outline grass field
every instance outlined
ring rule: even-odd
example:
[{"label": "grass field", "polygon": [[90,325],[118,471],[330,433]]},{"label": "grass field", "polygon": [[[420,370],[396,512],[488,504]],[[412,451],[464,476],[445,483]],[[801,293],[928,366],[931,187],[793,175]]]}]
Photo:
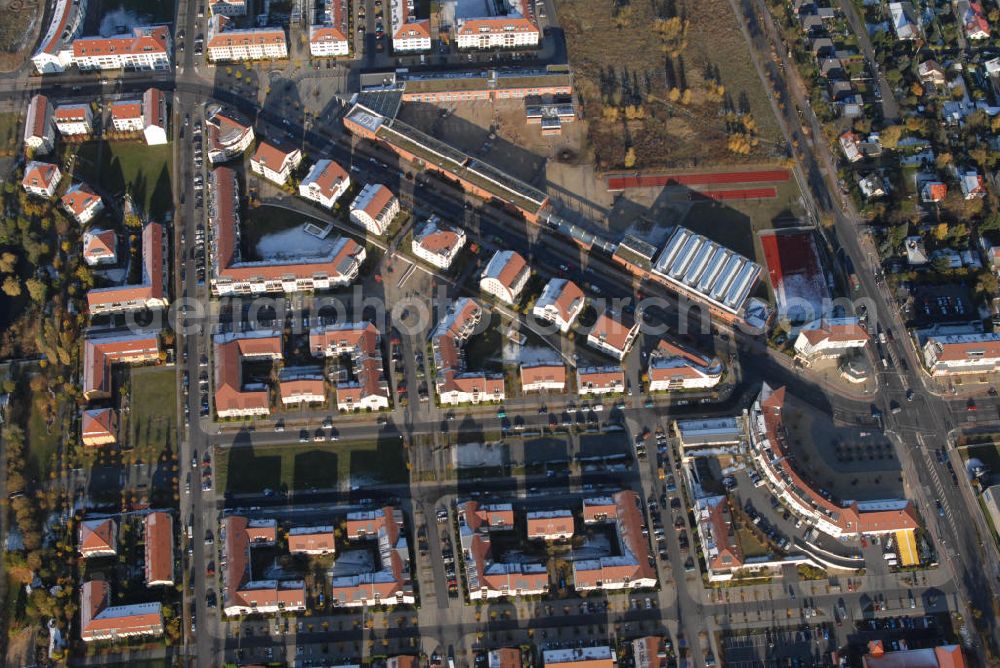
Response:
[{"label": "grass field", "polygon": [[409,481],[401,442],[395,438],[376,441],[231,448],[216,460],[216,488],[232,494],[258,493],[265,489],[278,490],[284,488],[294,491],[312,489],[336,488],[339,481],[349,481],[350,485],[379,484],[402,484]]},{"label": "grass field", "polygon": [[153,219],[162,222],[166,213],[172,211],[171,173],[172,161],[171,145],[149,146],[137,141],[121,142],[88,142],[79,146],[74,171],[74,175],[115,197],[122,197],[128,188],[137,204]]},{"label": "grass field", "polygon": [[175,369],[166,367],[138,367],[131,370],[130,411],[127,420],[126,445],[134,449],[137,456],[148,462],[155,461],[163,450],[168,447],[172,449],[175,445],[177,429],[176,378]]},{"label": "grass field", "polygon": [[41,478],[46,478],[52,462],[52,458],[58,448],[61,434],[58,424],[54,424],[48,431],[43,411],[45,409],[39,406],[37,401],[32,400],[27,423],[26,436],[27,457],[26,466],[26,475],[32,478],[36,477]]},{"label": "grass field", "polygon": [[748,528],[739,528],[738,535],[739,542],[744,554],[745,558],[759,557],[766,556],[769,552],[767,546],[758,540]]},{"label": "grass field", "polygon": [[0,113],[0,154],[13,154],[19,140],[18,133],[20,126],[20,116],[15,113]]},{"label": "grass field", "polygon": [[[726,0],[657,0],[647,3],[605,3],[556,0],[557,13],[566,35],[569,60],[573,65],[575,85],[582,99],[598,169],[743,163],[770,159],[779,134],[768,96],[759,79],[733,9]],[[757,143],[746,155],[729,151],[729,130],[721,112],[725,109],[752,115]],[[625,107],[638,104],[644,113],[626,119]],[[625,163],[626,146],[635,148],[635,165]],[[607,115],[613,106],[621,113]]]}]

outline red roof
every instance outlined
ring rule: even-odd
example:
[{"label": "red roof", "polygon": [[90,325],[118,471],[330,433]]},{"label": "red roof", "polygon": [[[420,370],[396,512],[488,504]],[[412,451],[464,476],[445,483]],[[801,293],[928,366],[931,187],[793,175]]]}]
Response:
[{"label": "red roof", "polygon": [[244,264],[236,261],[238,248],[237,236],[238,214],[236,209],[238,193],[235,171],[226,167],[218,167],[213,170],[214,209],[216,213],[213,222],[217,243],[215,268],[219,278],[235,281],[274,280],[290,277],[301,278],[310,278],[318,274],[324,274],[333,279],[342,275],[339,268],[347,260],[365,252],[363,247],[352,239],[346,238],[337,255],[328,260],[285,264],[281,263],[269,264],[259,262]]},{"label": "red roof", "polygon": [[113,518],[93,520],[85,520],[80,524],[79,535],[79,551],[85,558],[89,553],[102,552],[116,552],[117,527]]},{"label": "red roof", "polygon": [[173,569],[174,553],[173,517],[168,512],[152,512],[145,517],[145,571],[146,583],[172,583],[174,579]]},{"label": "red roof", "polygon": [[125,120],[142,119],[143,115],[142,110],[142,102],[135,100],[115,101],[111,107],[111,115],[114,120]]},{"label": "red roof", "polygon": [[85,213],[88,209],[100,203],[102,199],[85,183],[74,184],[61,198],[62,205],[73,215],[78,217]]},{"label": "red roof", "polygon": [[87,292],[88,307],[92,310],[99,305],[136,301],[162,300],[166,298],[163,279],[163,239],[162,226],[158,223],[150,222],[143,228],[142,241],[143,283],[102,289],[93,289]]},{"label": "red roof", "polygon": [[419,20],[404,22],[394,34],[392,39],[408,39],[431,38],[430,27],[430,20]]},{"label": "red roof", "polygon": [[57,165],[32,161],[28,163],[22,182],[22,186],[27,187],[48,189],[53,188],[58,181],[61,175]]},{"label": "red roof", "polygon": [[[349,179],[348,173],[335,161],[329,160],[310,183],[315,185],[323,196],[328,198],[332,196],[336,188]],[[313,172],[319,164],[319,161],[310,171],[306,178],[313,176]]]},{"label": "red roof", "polygon": [[286,43],[285,32],[280,28],[265,28],[245,30],[227,28],[231,20],[227,16],[216,15],[209,21],[216,22],[216,27],[213,31],[211,25],[209,38],[206,43],[206,48],[219,48],[257,46],[261,46]]},{"label": "red roof", "polygon": [[91,337],[84,340],[83,391],[85,398],[94,393],[108,394],[111,390],[111,382],[110,369],[111,365],[119,362],[159,360],[159,339],[155,333],[137,333],[131,334]]},{"label": "red roof", "polygon": [[147,127],[153,126],[165,129],[167,124],[166,113],[166,106],[163,92],[156,88],[148,88],[144,94],[142,106],[144,125]]},{"label": "red roof", "polygon": [[607,314],[600,314],[597,319],[588,336],[600,339],[615,350],[624,351],[627,345],[628,339],[638,328],[638,323],[636,323],[630,328],[617,319]]},{"label": "red roof", "polygon": [[253,157],[252,161],[260,164],[272,171],[279,172],[283,170],[285,163],[296,149],[286,151],[268,142],[261,140]]},{"label": "red roof", "polygon": [[96,439],[116,439],[115,428],[116,417],[114,409],[108,408],[103,409],[87,410],[83,411],[81,418],[81,432],[84,442]]},{"label": "red roof", "polygon": [[522,386],[543,382],[550,383],[560,383],[565,384],[566,378],[566,370],[564,366],[560,364],[555,364],[551,365],[521,365],[520,370]]},{"label": "red roof", "polygon": [[68,122],[79,122],[87,120],[87,114],[90,110],[88,105],[82,104],[69,104],[67,105],[61,105],[56,108],[52,117],[57,121]]},{"label": "red roof", "polygon": [[72,42],[73,58],[78,58],[120,55],[136,55],[146,53],[166,53],[169,40],[169,30],[166,26],[134,27],[133,34],[128,36],[107,38],[99,37],[90,37],[78,38]]},{"label": "red roof", "polygon": [[159,602],[137,604],[124,606],[110,606],[110,587],[105,580],[91,580],[81,585],[81,637],[86,640],[133,634],[159,635],[163,633],[161,607]]},{"label": "red roof", "polygon": [[105,230],[90,234],[86,238],[86,243],[83,250],[84,257],[89,257],[93,256],[104,257],[110,255],[116,256],[116,248],[117,242],[115,233],[111,230]]},{"label": "red roof", "polygon": [[538,27],[528,19],[523,17],[498,17],[494,18],[479,18],[462,20],[458,22],[457,35],[467,35],[525,33],[539,33]]},{"label": "red roof", "polygon": [[331,527],[324,530],[319,530],[303,532],[289,532],[287,539],[288,547],[289,552],[293,554],[298,553],[306,553],[316,551],[332,552],[335,548],[334,534]]},{"label": "red roof", "polygon": [[242,365],[244,357],[281,357],[282,353],[281,337],[276,334],[272,336],[252,337],[233,337],[215,342],[214,350],[215,390],[215,404],[217,412],[221,413],[226,411],[269,410],[270,403],[268,389],[244,390],[242,382]]},{"label": "red roof", "polygon": [[31,128],[31,136],[38,137],[44,136],[46,131],[46,120],[48,117],[50,107],[48,99],[45,95],[37,94],[30,100],[28,111],[28,117],[26,120],[26,125]]}]

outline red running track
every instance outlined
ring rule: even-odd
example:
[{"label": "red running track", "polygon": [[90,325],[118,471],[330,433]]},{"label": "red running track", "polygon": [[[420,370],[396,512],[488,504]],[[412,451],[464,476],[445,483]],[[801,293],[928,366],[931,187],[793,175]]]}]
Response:
[{"label": "red running track", "polygon": [[667,175],[608,175],[607,180],[607,187],[609,191],[620,191],[628,188],[649,187],[660,187],[670,184],[693,186],[704,185],[773,182],[786,182],[790,177],[789,170],[782,169],[735,172]]},{"label": "red running track", "polygon": [[725,190],[711,191],[696,191],[689,193],[690,199],[705,198],[710,198],[716,200],[768,199],[773,199],[777,197],[777,190],[773,187],[763,187],[759,188]]}]

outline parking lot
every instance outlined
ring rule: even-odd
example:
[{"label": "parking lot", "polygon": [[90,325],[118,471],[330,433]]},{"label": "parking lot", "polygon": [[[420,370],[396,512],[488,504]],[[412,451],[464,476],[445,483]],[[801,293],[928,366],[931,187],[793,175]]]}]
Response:
[{"label": "parking lot", "polygon": [[741,668],[820,665],[822,656],[829,649],[831,634],[826,627],[803,627],[795,629],[768,629],[759,633],[725,635],[721,641],[722,655],[722,665],[734,668]]}]

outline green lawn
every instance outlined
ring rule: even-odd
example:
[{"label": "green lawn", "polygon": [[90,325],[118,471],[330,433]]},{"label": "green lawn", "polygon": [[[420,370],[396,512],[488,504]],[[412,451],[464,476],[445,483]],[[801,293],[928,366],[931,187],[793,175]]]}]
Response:
[{"label": "green lawn", "polygon": [[749,529],[741,527],[738,531],[738,537],[740,545],[746,558],[767,556],[769,553],[768,547],[757,539]]},{"label": "green lawn", "polygon": [[404,453],[399,439],[387,438],[376,441],[359,441],[355,442],[231,448],[216,460],[216,480],[217,488],[233,494],[255,493],[267,488],[278,490],[284,487],[293,491],[314,488],[336,488],[339,481],[348,481],[350,485],[379,484],[405,484],[408,479]]},{"label": "green lawn", "polygon": [[174,368],[162,367],[138,367],[131,369],[130,390],[130,410],[127,419],[126,446],[135,449],[136,455],[146,462],[155,461],[164,449],[172,449],[175,444],[177,431],[176,377]]},{"label": "green lawn", "polygon": [[52,458],[58,448],[61,434],[58,421],[51,426],[51,431],[47,426],[42,407],[32,397],[26,432],[27,461],[26,474],[31,477],[46,478],[50,469]]},{"label": "green lawn", "polygon": [[164,214],[173,210],[171,189],[172,145],[148,146],[139,140],[114,142],[88,142],[79,146],[74,169],[74,175],[113,196],[123,196],[127,186],[137,204],[155,220],[163,222]]},{"label": "green lawn", "polygon": [[18,130],[20,126],[20,116],[15,113],[0,113],[0,154],[11,153],[15,150],[18,142]]}]

